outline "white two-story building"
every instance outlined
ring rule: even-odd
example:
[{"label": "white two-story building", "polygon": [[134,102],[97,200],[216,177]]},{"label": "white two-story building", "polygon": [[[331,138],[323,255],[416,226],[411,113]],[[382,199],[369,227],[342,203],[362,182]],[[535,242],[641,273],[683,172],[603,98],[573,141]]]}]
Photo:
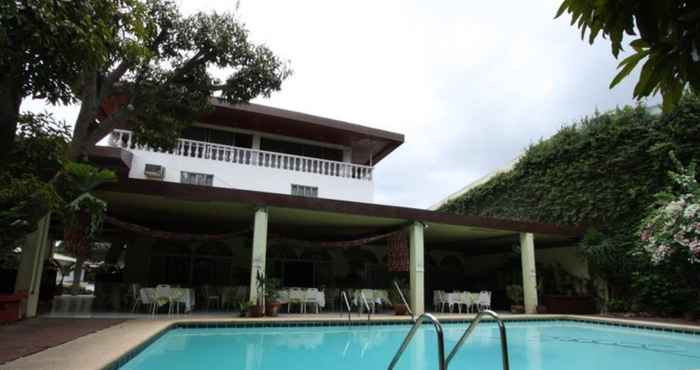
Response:
[{"label": "white two-story building", "polygon": [[[122,266],[104,282],[95,281],[95,301],[109,309],[121,309],[113,297],[124,297],[134,286],[177,285],[196,289],[199,303],[229,301],[225,287],[246,287],[246,300],[256,300],[258,274],[279,279],[283,286],[324,288],[328,307],[339,307],[339,290],[369,288],[393,290],[392,278],[410,280],[410,305],[417,314],[432,304],[432,290],[493,290],[495,308],[506,306],[503,278],[489,274],[469,274],[475,256],[511,252],[514,244],[521,246],[527,312],[534,312],[537,301],[534,245],[540,249],[567,246],[581,234],[579,229],[558,226],[452,214],[372,203],[375,178],[374,167],[405,141],[403,135],[336,120],[254,104],[231,105],[212,99],[213,110],[183,132],[175,148],[165,151],[139,146],[128,126],[107,136],[89,155],[90,162],[117,172],[119,181],[101,186],[94,194],[107,202],[109,208],[101,239],[110,246],[105,263]],[[43,223],[28,242],[17,286],[35,291],[37,261],[52,240],[62,239],[61,220],[56,217]],[[405,183],[421,183],[421,172],[405,173]],[[28,313],[37,298],[31,294]]]},{"label": "white two-story building", "polygon": [[162,181],[332,199],[372,203],[374,190],[373,167],[402,143],[405,138],[400,134],[330,119],[254,104],[233,106],[213,99],[214,110],[191,127],[185,129],[175,149],[165,152],[137,145],[130,130],[117,130],[109,138],[108,145],[128,150],[133,156],[128,178]]}]

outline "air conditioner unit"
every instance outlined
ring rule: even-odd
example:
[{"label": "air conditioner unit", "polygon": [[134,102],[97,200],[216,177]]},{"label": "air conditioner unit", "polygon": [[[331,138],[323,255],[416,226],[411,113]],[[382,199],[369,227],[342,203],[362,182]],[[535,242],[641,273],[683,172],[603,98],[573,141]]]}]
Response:
[{"label": "air conditioner unit", "polygon": [[146,164],[145,167],[144,171],[144,175],[149,178],[163,179],[165,175],[165,167],[161,166],[162,165],[150,164]]}]

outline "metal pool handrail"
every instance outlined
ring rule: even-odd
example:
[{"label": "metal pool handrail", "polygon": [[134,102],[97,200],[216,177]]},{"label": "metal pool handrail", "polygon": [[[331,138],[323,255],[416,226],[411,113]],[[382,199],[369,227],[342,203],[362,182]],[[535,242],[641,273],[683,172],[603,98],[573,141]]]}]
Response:
[{"label": "metal pool handrail", "polygon": [[437,335],[437,339],[439,370],[447,370],[447,363],[445,362],[444,349],[444,339],[442,326],[436,317],[428,313],[424,313],[418,317],[413,326],[405,338],[388,367],[388,370],[392,370],[399,360],[401,356],[419,328],[426,319],[432,323]]},{"label": "metal pool handrail", "polygon": [[494,318],[497,323],[499,328],[502,358],[503,366],[503,370],[509,370],[509,362],[507,344],[507,339],[505,326],[501,318],[493,311],[489,310],[481,311],[472,322],[452,350],[448,356],[445,365],[445,370],[454,356],[468,338],[473,332],[485,314]]},{"label": "metal pool handrail", "polygon": [[396,281],[394,281],[394,285],[399,294],[400,297],[412,318],[413,319],[414,317],[415,319],[414,314],[406,300],[401,289]]},{"label": "metal pool handrail", "polygon": [[347,295],[345,291],[341,291],[341,293],[348,311],[348,322],[352,321],[351,320],[351,309]]},{"label": "metal pool handrail", "polygon": [[363,292],[360,292],[360,295],[363,302],[368,313],[368,321],[370,321],[371,314],[372,312],[369,305]]}]

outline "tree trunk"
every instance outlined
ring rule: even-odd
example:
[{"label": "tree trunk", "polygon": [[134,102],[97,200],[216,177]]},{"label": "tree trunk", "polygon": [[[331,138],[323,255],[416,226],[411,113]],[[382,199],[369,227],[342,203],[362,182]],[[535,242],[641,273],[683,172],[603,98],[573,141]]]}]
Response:
[{"label": "tree trunk", "polygon": [[84,257],[80,256],[76,256],[76,261],[74,271],[74,275],[73,282],[71,288],[71,295],[75,295],[79,294],[80,290],[81,276],[83,269]]},{"label": "tree trunk", "polygon": [[74,126],[74,130],[68,154],[69,159],[75,161],[80,159],[84,154],[85,142],[89,135],[89,129],[91,124],[96,120],[99,103],[99,92],[97,86],[97,73],[94,67],[85,69],[82,74],[82,90],[80,98],[81,104],[80,110]]},{"label": "tree trunk", "polygon": [[13,146],[22,97],[21,82],[16,80],[19,75],[14,71],[6,71],[0,78],[0,167],[3,166]]}]

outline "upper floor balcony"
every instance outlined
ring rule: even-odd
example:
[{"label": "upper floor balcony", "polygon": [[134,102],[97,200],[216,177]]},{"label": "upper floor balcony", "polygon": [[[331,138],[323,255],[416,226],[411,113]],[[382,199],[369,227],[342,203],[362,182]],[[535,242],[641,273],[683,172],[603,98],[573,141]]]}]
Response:
[{"label": "upper floor balcony", "polygon": [[238,147],[186,139],[178,139],[176,147],[168,151],[161,151],[151,148],[135,144],[133,137],[133,132],[126,130],[114,130],[109,140],[109,145],[125,149],[161,153],[167,153],[172,155],[245,165],[270,168],[362,180],[371,181],[373,167],[369,166],[275,152]]},{"label": "upper floor balcony", "polygon": [[397,133],[337,120],[252,103],[232,105],[215,98],[210,98],[211,110],[182,132],[181,137],[172,149],[165,151],[136,144],[133,132],[126,130],[115,130],[104,140],[105,144],[130,152],[129,177],[133,178],[296,195],[371,203],[373,199],[374,166],[404,142],[404,136]]},{"label": "upper floor balcony", "polygon": [[129,174],[130,178],[154,178],[153,173],[146,170],[146,165],[156,165],[163,169],[163,174],[158,180],[250,190],[365,202],[373,202],[373,167],[365,165],[249,148],[181,138],[173,149],[164,151],[136,144],[133,132],[126,130],[115,130],[108,138],[109,145],[130,151],[133,155],[132,167]]}]

